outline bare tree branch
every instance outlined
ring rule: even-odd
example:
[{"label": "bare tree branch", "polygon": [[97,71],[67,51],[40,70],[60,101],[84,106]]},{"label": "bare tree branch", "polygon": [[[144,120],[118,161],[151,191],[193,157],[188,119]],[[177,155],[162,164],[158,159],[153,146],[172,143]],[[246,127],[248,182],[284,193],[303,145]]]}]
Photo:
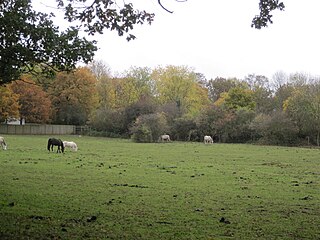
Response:
[{"label": "bare tree branch", "polygon": [[158,0],[158,4],[166,11],[170,13],[173,13],[173,11],[171,11],[166,8],[162,5],[161,0]]}]

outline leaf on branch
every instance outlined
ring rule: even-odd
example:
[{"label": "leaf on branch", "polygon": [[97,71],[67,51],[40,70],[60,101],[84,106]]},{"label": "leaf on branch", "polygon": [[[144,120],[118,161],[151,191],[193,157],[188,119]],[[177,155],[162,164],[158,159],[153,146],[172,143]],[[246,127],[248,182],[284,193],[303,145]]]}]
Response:
[{"label": "leaf on branch", "polygon": [[281,11],[285,10],[285,6],[283,2],[279,2],[279,0],[260,0],[259,4],[260,14],[255,16],[252,21],[251,27],[253,27],[257,29],[261,29],[263,27],[267,27],[269,23],[271,24],[273,23],[272,18],[273,15],[269,14],[273,11],[277,9]]}]

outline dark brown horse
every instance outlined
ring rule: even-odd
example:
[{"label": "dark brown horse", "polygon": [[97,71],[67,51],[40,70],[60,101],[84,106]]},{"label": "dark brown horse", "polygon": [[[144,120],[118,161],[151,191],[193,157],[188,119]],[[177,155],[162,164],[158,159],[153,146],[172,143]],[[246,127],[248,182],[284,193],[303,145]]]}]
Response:
[{"label": "dark brown horse", "polygon": [[48,142],[47,148],[49,152],[51,147],[51,151],[53,151],[53,146],[58,146],[57,153],[61,153],[62,152],[63,154],[64,150],[64,146],[63,143],[61,139],[51,138],[50,139],[49,137]]}]

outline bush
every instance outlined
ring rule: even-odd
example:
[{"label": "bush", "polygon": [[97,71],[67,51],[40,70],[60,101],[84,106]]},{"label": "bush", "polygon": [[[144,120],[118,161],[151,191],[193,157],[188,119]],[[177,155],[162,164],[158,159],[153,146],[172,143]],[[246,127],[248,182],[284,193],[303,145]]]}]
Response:
[{"label": "bush", "polygon": [[124,121],[125,117],[124,112],[123,110],[99,109],[98,109],[96,114],[94,118],[92,119],[91,124],[92,128],[99,132],[105,132],[105,135],[109,137],[110,136],[128,136],[127,128],[126,127]]},{"label": "bush", "polygon": [[168,133],[168,128],[166,119],[163,113],[156,113],[154,114],[147,114],[139,116],[130,130],[131,134],[131,138],[136,142],[154,142],[158,141],[160,135],[165,134],[163,133]]},{"label": "bush", "polygon": [[254,135],[256,136],[258,143],[266,144],[279,145],[294,145],[298,144],[299,140],[298,136],[299,132],[298,128],[292,120],[284,113],[279,111],[280,112],[275,112],[272,116],[261,114],[256,116],[253,122],[251,123],[250,128],[254,131]]},{"label": "bush", "polygon": [[153,140],[152,133],[149,127],[143,124],[144,125],[142,125],[136,129],[132,136],[132,140],[135,142],[142,143],[152,142]]},{"label": "bush", "polygon": [[197,127],[195,121],[191,120],[192,119],[179,118],[174,120],[172,131],[173,136],[176,140],[185,141],[199,140],[194,133],[198,132],[197,131]]}]

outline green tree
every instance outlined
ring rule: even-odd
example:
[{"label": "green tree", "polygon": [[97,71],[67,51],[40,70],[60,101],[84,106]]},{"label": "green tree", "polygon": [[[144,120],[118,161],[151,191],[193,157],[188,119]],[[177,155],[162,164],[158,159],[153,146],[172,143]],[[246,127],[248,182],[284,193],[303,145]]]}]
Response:
[{"label": "green tree", "polygon": [[228,135],[226,131],[226,126],[227,126],[229,122],[231,122],[234,117],[234,114],[230,111],[224,107],[213,104],[212,106],[209,106],[203,109],[199,115],[196,119],[197,127],[198,130],[194,137],[197,137],[199,141],[204,135],[208,135],[212,136],[215,140],[219,142],[223,142],[227,141]]},{"label": "green tree", "polygon": [[299,130],[297,126],[293,120],[283,111],[278,110],[270,114],[261,113],[255,116],[249,127],[252,131],[253,140],[257,141],[257,142],[262,144],[283,145],[294,145],[298,143]]},{"label": "green tree", "polygon": [[274,107],[274,100],[272,92],[268,78],[264,76],[260,75],[251,74],[247,76],[246,76],[244,81],[248,84],[249,88],[253,91],[253,95],[254,101],[256,104],[255,112],[259,113],[268,113],[273,111]]},{"label": "green tree", "polygon": [[121,137],[125,136],[128,137],[129,135],[125,121],[126,120],[125,115],[126,117],[124,110],[122,109],[100,108],[98,108],[95,112],[95,113],[90,122],[90,124],[94,130],[96,130],[100,135],[110,137]]},{"label": "green tree", "polygon": [[148,95],[144,95],[140,97],[140,98],[137,102],[125,108],[124,113],[125,113],[124,118],[125,126],[127,127],[128,133],[131,126],[134,122],[139,116],[149,114],[156,113],[157,107],[156,103],[153,97]]},{"label": "green tree", "polygon": [[219,77],[217,77],[217,78],[209,80],[208,84],[207,82],[207,86],[209,93],[209,97],[212,102],[215,102],[220,96],[223,92],[228,92],[231,88],[235,87],[241,83],[236,79],[227,79]]},{"label": "green tree", "polygon": [[320,83],[315,83],[317,84],[312,84],[306,85],[296,88],[292,94],[284,103],[284,109],[289,115],[297,124],[300,130],[300,132],[306,136],[313,138],[318,146],[320,145]]},{"label": "green tree", "polygon": [[55,70],[67,70],[75,68],[77,62],[82,61],[86,63],[91,61],[97,48],[94,41],[91,42],[79,37],[79,28],[71,27],[61,33],[56,25],[54,25],[52,20],[53,14],[47,14],[34,11],[31,4],[31,0],[2,0],[0,4],[0,85],[19,79],[22,74],[29,73],[42,73],[46,75],[53,75]]},{"label": "green tree", "polygon": [[254,119],[255,113],[249,109],[244,108],[240,108],[235,111],[232,111],[230,121],[226,122],[222,131],[224,135],[227,135],[226,141],[231,142],[237,142],[242,143],[253,140],[252,139],[252,132],[250,128],[250,124],[253,119]]},{"label": "green tree", "polygon": [[272,77],[272,82],[273,82],[272,86],[273,94],[273,101],[274,109],[277,110],[282,111],[283,109],[283,104],[286,99],[290,96],[294,88],[293,87],[288,81],[289,78],[287,74],[281,71],[277,71]]},{"label": "green tree", "polygon": [[[134,25],[153,22],[154,14],[150,14],[144,11],[138,11],[134,9],[131,3],[123,5],[119,10],[118,3],[112,1],[98,0],[93,2],[84,0],[56,0],[58,8],[63,10],[65,14],[65,18],[69,23],[66,31],[59,31],[58,27],[54,25],[53,20],[54,14],[34,11],[31,0],[2,0],[0,6],[0,85],[19,79],[22,74],[27,73],[42,73],[46,75],[52,75],[57,70],[62,71],[74,69],[79,61],[87,63],[91,61],[97,48],[96,41],[89,41],[84,37],[80,37],[79,32],[83,30],[89,35],[93,35],[97,33],[102,33],[104,29],[115,30],[121,36],[133,29]],[[128,33],[127,40],[134,39],[134,35]]]},{"label": "green tree", "polygon": [[291,95],[294,90],[293,84],[287,83],[283,85],[282,85],[278,88],[276,90],[274,94],[274,108],[278,110],[283,110],[284,103]]},{"label": "green tree", "polygon": [[239,86],[240,87],[235,87],[230,89],[227,93],[222,93],[220,97],[215,103],[218,106],[225,106],[227,109],[234,110],[244,109],[253,111],[255,108],[256,104],[254,100],[254,92],[250,89],[245,87]]},{"label": "green tree", "polygon": [[130,80],[134,82],[135,87],[138,94],[139,98],[142,96],[154,96],[155,94],[155,83],[153,79],[151,77],[152,71],[150,68],[146,67],[132,67],[127,71],[125,73],[125,78]]},{"label": "green tree", "polygon": [[194,119],[186,118],[178,118],[174,120],[172,128],[172,135],[175,140],[182,141],[187,141],[200,140],[200,139],[196,137],[197,130],[197,126],[195,121]]}]

